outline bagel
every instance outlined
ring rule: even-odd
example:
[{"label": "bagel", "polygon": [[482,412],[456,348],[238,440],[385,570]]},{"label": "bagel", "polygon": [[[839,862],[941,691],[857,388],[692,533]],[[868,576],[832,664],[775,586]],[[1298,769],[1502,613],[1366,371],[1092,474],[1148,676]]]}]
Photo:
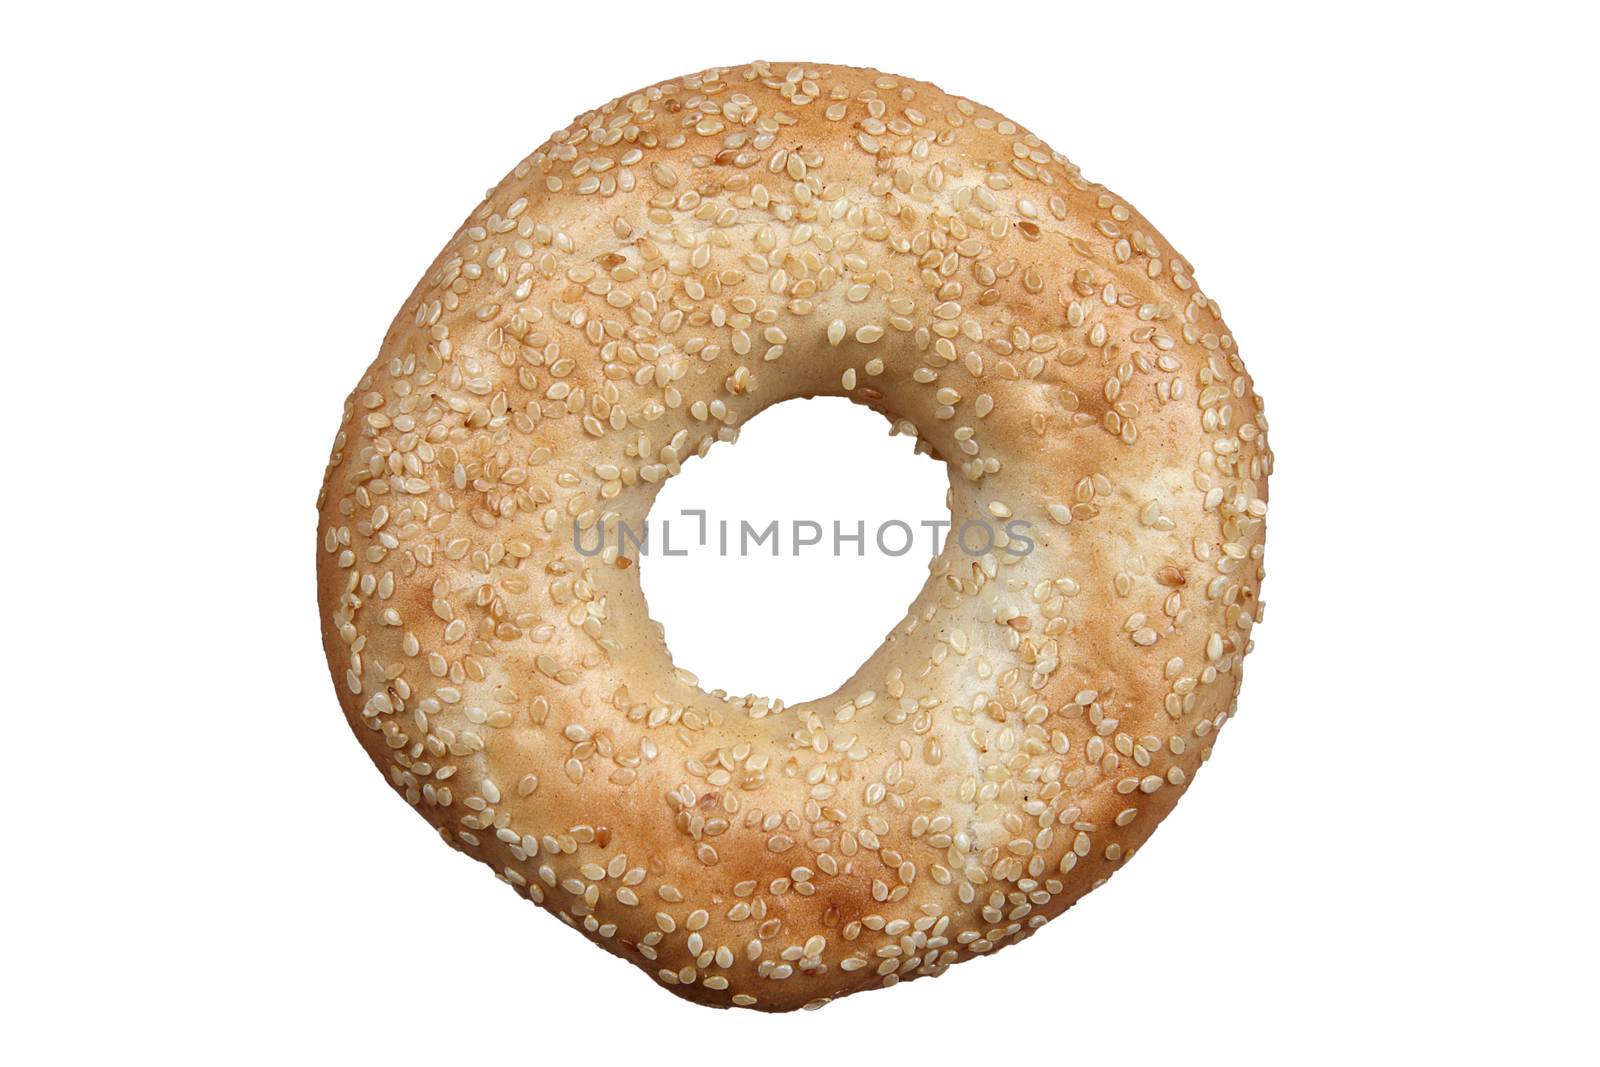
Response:
[{"label": "bagel", "polygon": [[[1190,266],[1140,214],[1012,120],[922,81],[835,65],[756,63],[664,81],[585,113],[516,166],[473,211],[412,292],[345,406],[318,502],[318,592],[324,645],[344,713],[371,760],[446,842],[678,995],[707,1004],[784,1011],[931,974],[1025,938],[1127,862],[1188,786],[1234,706],[1259,604],[1270,454],[1265,414],[1216,303],[1200,290]],[[573,535],[642,528],[661,482],[772,403],[820,395],[844,396],[883,412],[949,466],[952,521],[1027,522],[1032,551],[967,555],[950,537],[905,617],[834,695],[803,704],[707,691],[672,662],[625,541],[585,555]]]}]

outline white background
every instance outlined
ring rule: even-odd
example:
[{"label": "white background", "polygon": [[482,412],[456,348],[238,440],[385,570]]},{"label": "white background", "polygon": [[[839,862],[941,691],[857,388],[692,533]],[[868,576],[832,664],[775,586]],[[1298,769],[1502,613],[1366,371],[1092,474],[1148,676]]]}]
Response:
[{"label": "white background", "polygon": [[[14,1063],[150,1056],[162,1063],[401,1058],[409,1062],[814,1061],[837,1050],[872,1061],[1240,1062],[1573,1059],[1592,1054],[1595,990],[1595,388],[1594,29],[1580,5],[1275,5],[1252,11],[1149,4],[543,5],[84,7],[34,4],[5,16],[3,205],[7,825],[3,1018]],[[415,278],[488,186],[576,112],[656,79],[756,57],[864,64],[929,79],[1009,113],[1152,216],[1221,301],[1268,407],[1276,451],[1264,616],[1236,720],[1181,807],[1126,872],[1024,945],[926,981],[786,1017],[712,1012],[677,1001],[445,849],[372,770],[338,714],[316,634],[312,504],[341,405]],[[841,571],[819,556],[787,576],[697,557],[686,577],[645,569],[675,651],[706,681],[800,698],[833,687],[894,620],[922,576],[916,557],[849,577],[880,610],[833,632]],[[862,413],[791,403],[682,476],[703,507],[737,509],[741,470],[782,469],[802,507],[828,509],[826,457],[784,459],[809,418],[843,419],[862,430],[859,483],[876,508],[938,514],[943,475]],[[682,590],[719,581],[737,622]]]}]

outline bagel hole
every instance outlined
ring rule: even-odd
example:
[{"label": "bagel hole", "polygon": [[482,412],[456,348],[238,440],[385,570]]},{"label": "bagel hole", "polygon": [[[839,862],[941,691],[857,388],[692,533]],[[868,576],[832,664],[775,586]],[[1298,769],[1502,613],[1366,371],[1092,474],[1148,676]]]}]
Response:
[{"label": "bagel hole", "polygon": [[695,674],[703,689],[781,699],[787,706],[823,697],[840,688],[881,644],[928,579],[929,563],[943,547],[947,529],[922,525],[950,522],[945,464],[915,451],[912,437],[891,434],[884,416],[839,397],[786,401],[763,411],[744,426],[734,447],[717,446],[664,483],[648,516],[650,551],[640,559],[640,578],[652,618],[662,625],[675,664]]}]

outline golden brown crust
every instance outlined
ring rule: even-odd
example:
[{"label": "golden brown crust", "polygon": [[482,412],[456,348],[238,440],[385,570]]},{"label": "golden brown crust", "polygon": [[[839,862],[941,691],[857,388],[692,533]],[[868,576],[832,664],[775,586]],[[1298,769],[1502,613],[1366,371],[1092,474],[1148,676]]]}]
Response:
[{"label": "golden brown crust", "polygon": [[[508,174],[457,232],[412,294],[348,403],[319,501],[318,587],[325,645],[344,712],[378,768],[443,837],[578,929],[691,1000],[783,1011],[930,973],[1023,938],[1114,872],[1178,799],[1232,708],[1258,605],[1270,454],[1261,406],[1219,313],[1180,258],[1142,217],[1024,129],[926,83],[848,67],[757,63],[663,82],[581,116]],[[1031,521],[1034,552],[967,557],[952,541],[901,625],[834,696],[798,706],[705,693],[671,662],[627,558],[575,552],[571,525],[642,523],[660,480],[772,402],[815,394],[850,395],[912,428],[951,468],[953,517]]]}]

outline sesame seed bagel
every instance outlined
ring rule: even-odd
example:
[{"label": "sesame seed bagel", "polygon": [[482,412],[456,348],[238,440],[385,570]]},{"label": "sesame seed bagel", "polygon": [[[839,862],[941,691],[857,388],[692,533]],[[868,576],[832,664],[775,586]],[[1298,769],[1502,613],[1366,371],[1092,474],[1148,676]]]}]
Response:
[{"label": "sesame seed bagel", "polygon": [[[445,839],[544,908],[681,996],[707,1004],[785,1011],[931,974],[1025,938],[1125,863],[1184,792],[1234,705],[1259,598],[1270,454],[1262,407],[1216,303],[1200,291],[1190,267],[1140,214],[1012,120],[923,82],[852,67],[758,62],[664,81],[583,114],[515,167],[470,215],[414,289],[346,405],[319,500],[318,587],[324,643],[343,709],[360,742],[394,787]],[[874,407],[949,465],[951,520],[999,527],[993,550],[972,556],[952,536],[906,616],[834,695],[805,704],[706,691],[673,661],[642,596],[637,561],[609,535],[599,555],[576,547],[623,523],[639,531],[663,481],[770,404],[826,393]],[[1006,537],[1011,522],[1025,522],[1031,552]]]}]

